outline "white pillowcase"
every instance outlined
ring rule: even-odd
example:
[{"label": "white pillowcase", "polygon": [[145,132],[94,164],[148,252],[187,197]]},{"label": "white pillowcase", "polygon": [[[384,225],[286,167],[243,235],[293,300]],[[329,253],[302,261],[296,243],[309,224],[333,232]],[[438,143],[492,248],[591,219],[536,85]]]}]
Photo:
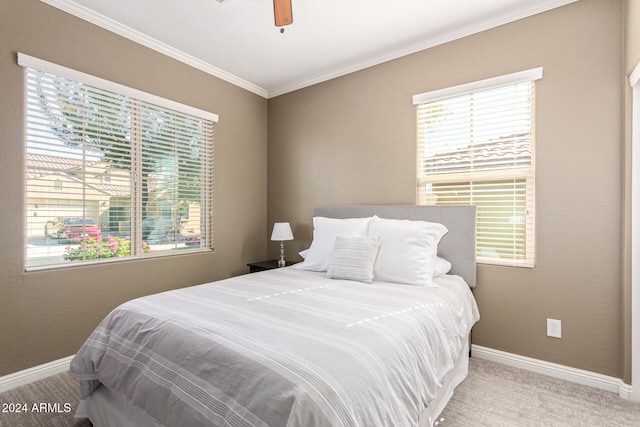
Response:
[{"label": "white pillowcase", "polygon": [[372,283],[374,276],[374,267],[380,244],[380,237],[351,237],[339,236],[336,239],[334,248],[330,258],[327,274],[328,278],[353,280],[368,283]]},{"label": "white pillowcase", "polygon": [[447,260],[438,256],[437,255],[434,268],[434,272],[433,277],[437,277],[446,274],[451,270],[452,266],[452,264]]},{"label": "white pillowcase", "polygon": [[369,225],[371,218],[358,218],[340,219],[321,217],[313,217],[314,228],[312,244],[308,250],[301,266],[303,269],[315,271],[327,271],[331,254],[334,248],[336,238],[340,236],[367,236]]},{"label": "white pillowcase", "polygon": [[381,241],[380,248],[374,271],[375,279],[412,285],[438,287],[433,281],[437,251],[437,246],[440,240],[449,230],[442,224],[420,221],[385,219],[374,216],[371,220],[369,226],[369,235],[380,237]]}]

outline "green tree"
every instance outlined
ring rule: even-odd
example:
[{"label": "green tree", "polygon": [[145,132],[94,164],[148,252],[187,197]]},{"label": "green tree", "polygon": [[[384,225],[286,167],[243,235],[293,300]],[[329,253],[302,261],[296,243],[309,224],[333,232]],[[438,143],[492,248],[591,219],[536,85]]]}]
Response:
[{"label": "green tree", "polygon": [[149,200],[150,184],[154,184],[154,191],[164,194],[178,212],[181,201],[201,201],[202,192],[202,167],[204,125],[201,121],[133,100],[127,97],[68,80],[52,80],[52,84],[40,89],[40,103],[54,135],[66,145],[83,149],[115,168],[131,172],[133,155],[132,151],[133,141],[140,141],[142,192],[142,207],[143,217],[150,216],[146,206]]}]

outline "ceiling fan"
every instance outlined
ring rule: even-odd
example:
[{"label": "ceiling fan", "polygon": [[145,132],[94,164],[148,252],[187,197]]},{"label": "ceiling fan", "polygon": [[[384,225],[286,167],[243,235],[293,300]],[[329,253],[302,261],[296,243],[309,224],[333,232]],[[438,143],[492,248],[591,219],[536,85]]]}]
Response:
[{"label": "ceiling fan", "polygon": [[[293,20],[292,11],[292,5],[291,0],[274,0],[274,15],[275,25],[278,27],[282,27],[287,25],[292,24]],[[221,4],[228,0],[217,0],[216,1]],[[280,32],[284,32],[284,28],[281,28]]]},{"label": "ceiling fan", "polygon": [[[274,0],[274,10],[275,26],[282,27],[291,24],[293,21],[291,0]],[[281,32],[285,31],[281,27]]]}]

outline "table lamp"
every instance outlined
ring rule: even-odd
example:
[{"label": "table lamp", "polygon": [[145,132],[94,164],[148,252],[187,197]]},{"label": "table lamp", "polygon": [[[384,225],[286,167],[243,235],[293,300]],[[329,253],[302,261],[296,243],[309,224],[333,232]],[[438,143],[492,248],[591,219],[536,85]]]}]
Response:
[{"label": "table lamp", "polygon": [[278,262],[278,267],[282,267],[286,266],[286,262],[284,256],[284,241],[293,240],[294,238],[289,222],[276,222],[274,226],[271,238],[272,241],[280,241],[280,258]]}]

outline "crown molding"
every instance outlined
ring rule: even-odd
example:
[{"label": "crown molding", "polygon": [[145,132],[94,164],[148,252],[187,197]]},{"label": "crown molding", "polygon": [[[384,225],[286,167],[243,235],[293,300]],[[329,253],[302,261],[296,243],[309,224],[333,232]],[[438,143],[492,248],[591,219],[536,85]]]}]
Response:
[{"label": "crown molding", "polygon": [[157,40],[81,5],[71,0],[40,0],[40,1],[121,36],[216,77],[268,99],[352,73],[430,48],[502,25],[509,23],[578,1],[579,0],[553,0],[532,2],[531,7],[517,13],[493,17],[419,42],[366,60],[348,67],[338,68],[268,90],[232,74],[213,65]]},{"label": "crown molding", "polygon": [[261,87],[212,65],[173,47],[157,40],[129,27],[76,3],[71,0],[40,0],[40,1],[100,27],[158,52],[234,85],[240,87],[265,98],[268,96],[267,90]]}]

